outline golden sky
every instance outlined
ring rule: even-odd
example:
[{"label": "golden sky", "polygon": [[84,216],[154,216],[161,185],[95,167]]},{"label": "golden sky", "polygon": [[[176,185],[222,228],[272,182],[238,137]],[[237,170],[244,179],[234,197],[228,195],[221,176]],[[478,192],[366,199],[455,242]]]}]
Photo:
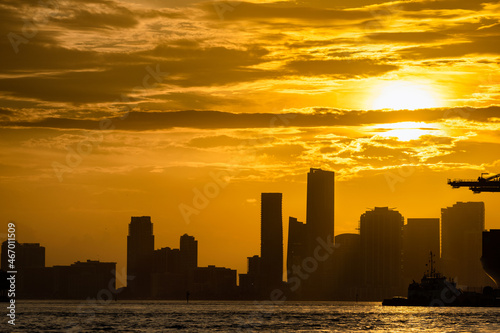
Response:
[{"label": "golden sky", "polygon": [[[0,210],[4,221],[14,220],[18,225],[18,241],[39,242],[46,247],[47,265],[69,264],[77,260],[97,259],[125,264],[127,226],[131,216],[152,215],[157,247],[178,247],[180,234],[193,234],[199,241],[199,264],[224,266],[246,271],[246,257],[260,253],[260,192],[282,192],[285,237],[289,215],[305,221],[306,174],[311,166],[337,172],[335,233],[355,232],[362,212],[375,206],[396,207],[406,218],[440,217],[440,209],[461,201],[485,201],[487,228],[500,228],[499,194],[474,195],[466,189],[452,190],[446,183],[447,178],[477,178],[481,172],[500,173],[500,5],[498,1],[453,0],[405,1],[345,0],[215,2],[173,0],[125,1],[103,0],[81,1],[3,1],[0,5],[0,155]],[[210,197],[196,202],[198,191],[207,191]]]}]

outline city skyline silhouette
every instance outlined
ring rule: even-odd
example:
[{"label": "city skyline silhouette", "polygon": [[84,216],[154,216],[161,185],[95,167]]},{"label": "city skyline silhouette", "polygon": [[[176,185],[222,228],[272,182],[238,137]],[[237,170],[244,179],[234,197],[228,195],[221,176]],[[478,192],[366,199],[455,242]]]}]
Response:
[{"label": "city skyline silhouette", "polygon": [[[500,238],[500,2],[496,0],[95,0],[3,0],[0,6],[0,151],[1,270],[0,301],[8,301],[3,318],[6,326],[20,332],[45,331],[226,331],[289,332],[312,331],[488,331],[492,325],[500,328],[499,250]],[[444,306],[436,311],[415,306]]]},{"label": "city skyline silhouette", "polygon": [[[38,244],[16,243],[20,283],[26,290],[20,292],[20,298],[74,298],[89,297],[109,284],[125,299],[213,299],[266,299],[278,292],[284,300],[363,300],[378,301],[405,294],[409,281],[416,281],[423,273],[428,252],[437,254],[436,264],[444,274],[459,282],[467,290],[481,290],[485,287],[496,287],[496,276],[487,264],[484,271],[482,260],[495,255],[496,249],[481,240],[490,235],[485,229],[485,207],[483,202],[459,202],[450,207],[441,209],[441,218],[406,218],[397,211],[386,207],[376,207],[360,214],[358,234],[334,234],[333,212],[335,208],[334,197],[335,173],[312,167],[307,175],[307,220],[305,224],[289,216],[289,235],[283,235],[282,193],[261,193],[261,212],[260,254],[248,256],[248,270],[239,273],[231,268],[212,265],[205,267],[198,265],[198,239],[185,233],[181,236],[178,249],[155,245],[154,224],[150,216],[132,216],[128,225],[126,286],[116,285],[116,262],[104,263],[90,259],[67,266],[45,267],[45,248]],[[2,269],[8,272],[7,243],[2,244]],[[289,238],[287,248],[283,246],[285,238]],[[491,235],[496,235],[497,230],[491,230]],[[55,287],[62,284],[67,287]]]}]

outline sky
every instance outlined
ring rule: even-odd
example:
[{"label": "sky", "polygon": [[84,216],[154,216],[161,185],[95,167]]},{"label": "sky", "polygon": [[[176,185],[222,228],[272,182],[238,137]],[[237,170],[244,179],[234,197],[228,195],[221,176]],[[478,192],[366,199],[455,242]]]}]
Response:
[{"label": "sky", "polygon": [[487,228],[500,228],[499,195],[494,193],[474,194],[466,189],[453,189],[446,184],[448,178],[477,178],[482,172],[500,173],[500,5],[499,1],[451,0],[383,1],[372,0],[234,1],[131,0],[51,1],[3,0],[0,5],[0,210],[5,229],[0,236],[6,237],[7,222],[15,220],[19,242],[38,242],[46,247],[46,265],[60,265],[88,259],[118,262],[118,270],[125,268],[127,227],[131,216],[152,216],[156,248],[178,248],[181,234],[194,235],[199,242],[199,266],[218,265],[246,272],[246,258],[260,253],[260,192],[282,192],[285,248],[289,215],[305,222],[307,172],[312,167],[336,171],[335,234],[356,232],[361,213],[376,206],[396,208],[405,218],[440,217],[440,210],[459,201],[485,201]]}]

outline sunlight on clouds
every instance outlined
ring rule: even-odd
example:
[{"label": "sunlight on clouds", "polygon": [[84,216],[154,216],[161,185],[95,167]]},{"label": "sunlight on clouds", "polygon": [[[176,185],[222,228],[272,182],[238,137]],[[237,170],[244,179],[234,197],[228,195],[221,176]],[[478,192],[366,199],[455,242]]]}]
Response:
[{"label": "sunlight on clouds", "polygon": [[437,124],[429,124],[422,122],[399,122],[401,123],[385,124],[379,124],[372,127],[373,129],[384,132],[377,134],[380,136],[386,138],[395,138],[400,141],[405,141],[416,140],[425,135],[440,135],[445,134],[439,128]]},{"label": "sunlight on clouds", "polygon": [[371,103],[371,109],[390,109],[397,110],[406,109],[411,110],[437,107],[441,106],[437,94],[428,87],[420,84],[404,81],[390,81],[374,88],[372,95],[374,99]]}]

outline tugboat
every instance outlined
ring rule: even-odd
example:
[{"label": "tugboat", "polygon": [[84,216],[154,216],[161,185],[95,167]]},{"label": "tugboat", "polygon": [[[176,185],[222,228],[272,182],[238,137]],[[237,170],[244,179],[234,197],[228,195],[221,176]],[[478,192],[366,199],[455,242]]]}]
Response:
[{"label": "tugboat", "polygon": [[440,273],[435,270],[434,256],[431,251],[430,256],[430,263],[420,283],[413,281],[408,288],[408,297],[395,297],[391,299],[385,299],[381,304],[387,306],[500,306],[500,290],[494,290],[490,287],[485,287],[482,294],[471,292],[465,292],[457,288],[456,284],[453,280],[449,280]]}]

